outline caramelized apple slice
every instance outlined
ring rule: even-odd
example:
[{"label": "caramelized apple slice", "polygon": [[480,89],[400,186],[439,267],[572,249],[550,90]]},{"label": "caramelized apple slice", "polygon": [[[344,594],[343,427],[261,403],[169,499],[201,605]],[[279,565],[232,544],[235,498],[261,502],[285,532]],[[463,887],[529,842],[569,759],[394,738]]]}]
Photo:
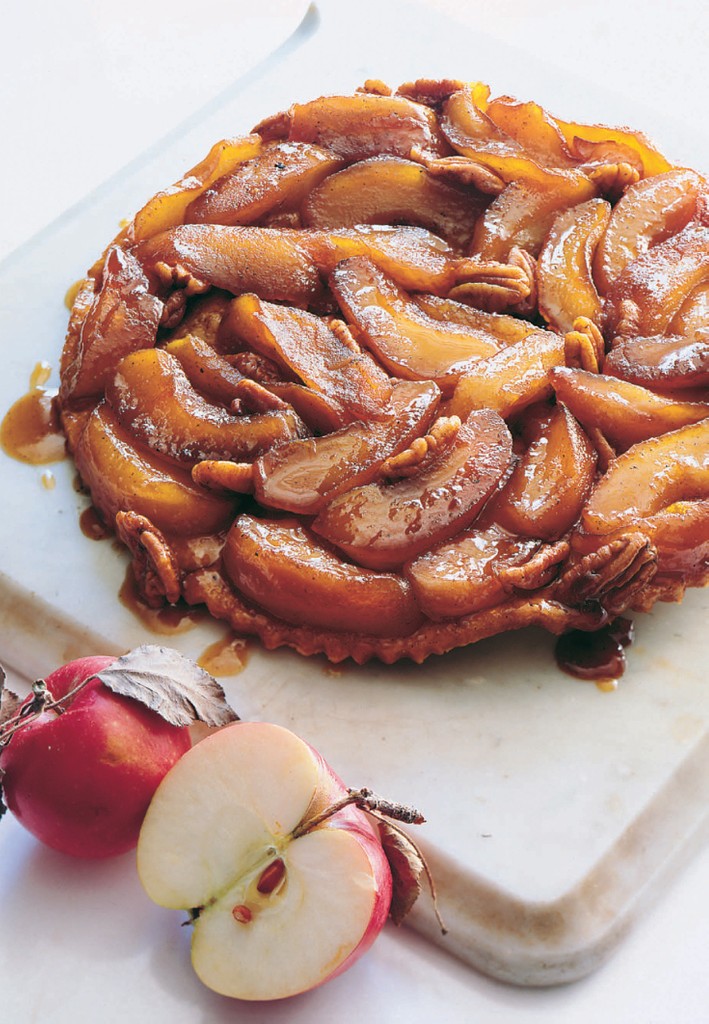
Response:
[{"label": "caramelized apple slice", "polygon": [[332,153],[349,161],[361,160],[384,153],[407,158],[413,147],[440,152],[444,152],[434,112],[426,107],[402,97],[358,93],[352,96],[327,96],[303,104],[295,103],[285,114],[261,123],[254,130],[266,138],[285,135],[290,141],[306,142],[321,146]]},{"label": "caramelized apple slice", "polygon": [[616,335],[649,337],[669,333],[670,326],[688,298],[698,288],[709,282],[709,226],[693,221],[675,235],[655,245],[627,265],[609,289],[604,309],[606,337]]},{"label": "caramelized apple slice", "polygon": [[576,521],[595,477],[597,455],[588,438],[565,406],[557,405],[534,433],[533,439],[517,464],[500,494],[494,498],[488,512],[494,521],[514,535],[555,541],[568,531]]},{"label": "caramelized apple slice", "polygon": [[357,256],[366,256],[406,290],[434,292],[445,295],[458,280],[460,267],[464,269],[470,262],[459,257],[444,240],[423,228],[407,226],[360,225],[355,227],[324,232],[301,233],[302,241],[321,271],[329,275],[341,260]]},{"label": "caramelized apple slice", "polygon": [[562,332],[571,331],[577,317],[586,317],[595,323],[599,321],[601,307],[591,270],[595,249],[608,223],[611,211],[610,204],[603,199],[593,199],[557,214],[539,256],[537,281],[539,310],[548,322]]},{"label": "caramelized apple slice", "polygon": [[378,636],[403,636],[412,632],[424,621],[407,582],[397,575],[377,572],[345,562],[296,521],[259,519],[245,514],[239,517],[229,531],[223,552],[223,561],[229,577],[237,589],[249,599],[279,618],[294,624]]},{"label": "caramelized apple slice", "polygon": [[457,187],[448,184],[433,175],[418,163],[392,156],[377,156],[357,163],[331,176],[312,192],[304,204],[303,221],[305,226],[321,230],[363,224],[408,224],[421,226],[444,238],[454,247],[464,249],[469,244],[475,223],[487,200],[475,190]]},{"label": "caramelized apple slice", "polygon": [[144,445],[170,461],[191,464],[206,459],[250,460],[273,445],[298,435],[303,430],[293,411],[286,410],[251,416],[233,416],[223,408],[209,403],[191,385],[177,358],[163,349],[147,349],[127,357],[120,363],[115,375],[106,388],[106,398],[122,426]]},{"label": "caramelized apple slice", "polygon": [[258,134],[241,138],[224,140],[215,144],[204,159],[175,184],[153,196],[136,215],[130,230],[132,240],[138,241],[149,238],[159,233],[184,222],[186,210],[196,197],[200,195],[214,182],[233,171],[238,165],[255,157],[261,151],[262,141]]},{"label": "caramelized apple slice", "polygon": [[550,372],[553,366],[565,365],[565,345],[563,336],[550,331],[535,331],[518,343],[472,365],[467,367],[464,375],[460,377],[446,411],[464,419],[472,409],[493,409],[505,419],[534,403],[550,396],[552,392]]},{"label": "caramelized apple slice", "polygon": [[92,501],[110,526],[118,511],[133,511],[147,518],[160,530],[167,534],[199,536],[215,533],[224,528],[233,518],[235,504],[233,499],[209,492],[194,484],[188,471],[166,462],[153,453],[139,446],[121,426],[110,408],[103,401],[92,413],[76,446],[75,459],[78,472],[91,493]]},{"label": "caramelized apple slice", "polygon": [[69,332],[62,357],[60,394],[63,402],[99,395],[121,359],[128,353],[154,345],[164,304],[150,292],[148,279],[134,257],[115,245],[108,251],[98,292],[91,299],[90,288],[83,289],[80,315],[71,318]]},{"label": "caramelized apple slice", "polygon": [[499,194],[477,221],[469,254],[492,260],[506,260],[514,247],[522,248],[536,257],[539,253],[555,218],[558,214],[576,203],[576,199],[561,188],[536,189],[522,182],[513,181]]},{"label": "caramelized apple slice", "polygon": [[148,272],[162,282],[172,272],[236,294],[248,291],[257,291],[266,299],[305,305],[318,301],[323,293],[318,271],[311,258],[301,245],[298,233],[288,233],[277,229],[203,224],[189,224],[165,231],[136,246],[134,252]]},{"label": "caramelized apple slice", "polygon": [[537,330],[535,326],[527,321],[510,315],[488,312],[449,298],[423,294],[414,294],[409,296],[423,312],[432,319],[454,327],[461,327],[472,331],[491,335],[503,346],[515,344]]},{"label": "caramelized apple slice", "polygon": [[393,389],[386,419],[381,422],[356,422],[323,437],[300,440],[281,445],[258,458],[254,464],[255,497],[261,504],[308,515],[317,513],[328,501],[344,491],[373,480],[384,460],[404,450],[414,438],[425,434],[432,422],[440,393],[434,384],[402,382]]},{"label": "caramelized apple slice", "polygon": [[238,384],[243,378],[242,374],[208,344],[195,336],[189,335],[170,342],[164,347],[164,351],[177,359],[189,381],[196,390],[213,400],[227,406],[238,397]]},{"label": "caramelized apple slice", "polygon": [[581,522],[586,534],[606,534],[636,524],[678,502],[709,499],[709,418],[702,421],[636,444],[612,462],[608,470],[595,487],[582,513]]},{"label": "caramelized apple slice", "polygon": [[593,275],[599,293],[604,296],[626,265],[656,244],[677,233],[695,216],[698,196],[707,183],[695,171],[678,168],[650,178],[645,178],[630,186],[614,208],[605,232],[600,241],[593,261]]},{"label": "caramelized apple slice", "polygon": [[661,174],[670,170],[672,166],[648,138],[643,133],[620,127],[612,127],[601,125],[579,124],[552,117],[553,121],[566,141],[569,152],[584,163],[593,162],[593,151],[597,148],[602,162],[607,162],[613,151],[608,148],[613,144],[620,148],[616,151],[625,159],[628,150],[635,154],[641,166],[643,177]]},{"label": "caramelized apple slice", "polygon": [[644,520],[642,529],[657,550],[658,576],[672,579],[683,589],[687,586],[706,586],[709,581],[709,498],[698,500],[676,502]]},{"label": "caramelized apple slice", "polygon": [[584,370],[560,367],[552,370],[552,379],[557,398],[565,404],[586,429],[597,428],[617,451],[625,451],[636,443],[709,417],[709,404],[673,401],[656,395],[646,388],[602,374],[591,373]]},{"label": "caramelized apple slice", "polygon": [[305,197],[329,175],[343,166],[341,161],[319,147],[304,143],[275,143],[214,182],[189,204],[186,213],[187,222],[233,225],[253,224],[267,215],[277,212],[297,210]]},{"label": "caramelized apple slice", "polygon": [[474,529],[463,532],[451,541],[423,554],[404,567],[404,574],[411,584],[418,604],[427,617],[434,620],[462,617],[502,603],[509,596],[499,579],[499,570],[525,562],[539,546],[539,540],[517,538],[494,525],[483,529]]},{"label": "caramelized apple slice", "polygon": [[329,278],[330,287],[347,321],[355,327],[357,338],[369,348],[384,367],[396,377],[415,380],[430,379],[452,390],[459,374],[450,371],[459,362],[488,356],[498,351],[497,339],[483,330],[462,326],[453,329],[430,317],[401,289],[368,259],[355,257],[339,263]]},{"label": "caramelized apple slice", "polygon": [[264,302],[255,294],[246,294],[234,300],[229,315],[229,329],[244,339],[250,346],[296,374],[308,386],[336,399],[342,413],[343,423],[358,419],[381,418],[392,388],[392,381],[377,364],[343,333],[316,316],[304,311]]},{"label": "caramelized apple slice", "polygon": [[389,483],[378,482],[355,488],[336,498],[319,513],[312,528],[359,564],[376,569],[396,568],[470,525],[498,486],[512,459],[512,440],[507,427],[498,415],[487,409],[471,413],[450,442],[442,445],[415,475]]},{"label": "caramelized apple slice", "polygon": [[614,342],[612,350],[606,356],[603,368],[606,374],[656,390],[680,390],[709,387],[709,337],[684,338],[669,336],[619,339]]},{"label": "caramelized apple slice", "polygon": [[445,137],[456,151],[488,168],[501,178],[504,182],[519,181],[533,188],[556,189],[578,203],[595,195],[595,187],[585,175],[573,168],[557,169],[538,162],[526,148],[497,126],[494,122],[476,103],[475,89],[465,89],[454,93],[444,104],[441,117],[441,128]]},{"label": "caramelized apple slice", "polygon": [[556,122],[540,105],[532,101],[522,102],[506,96],[489,100],[485,106],[485,113],[498,128],[517,142],[520,147],[541,164],[560,168],[571,167],[575,162],[571,155],[565,139]]}]

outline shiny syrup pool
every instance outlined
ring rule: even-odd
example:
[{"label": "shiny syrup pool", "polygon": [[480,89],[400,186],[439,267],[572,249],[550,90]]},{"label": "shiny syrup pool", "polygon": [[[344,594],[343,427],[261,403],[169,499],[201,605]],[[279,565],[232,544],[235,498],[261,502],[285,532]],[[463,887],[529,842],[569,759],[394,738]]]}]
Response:
[{"label": "shiny syrup pool", "polygon": [[634,626],[631,620],[620,617],[596,632],[573,630],[563,634],[558,638],[555,649],[555,659],[560,669],[578,679],[595,682],[601,689],[614,689],[625,670],[626,665],[625,648],[632,643]]}]

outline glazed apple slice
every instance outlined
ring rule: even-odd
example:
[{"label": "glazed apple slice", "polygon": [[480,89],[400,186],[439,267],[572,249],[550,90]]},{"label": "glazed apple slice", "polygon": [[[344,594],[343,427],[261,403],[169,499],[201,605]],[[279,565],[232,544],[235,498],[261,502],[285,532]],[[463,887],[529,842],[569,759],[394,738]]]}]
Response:
[{"label": "glazed apple slice", "polygon": [[234,294],[256,290],[264,299],[308,305],[322,299],[322,287],[317,268],[309,254],[303,249],[298,232],[290,233],[271,228],[209,224],[184,224],[162,232],[136,245],[134,253],[148,274],[157,281],[165,283],[166,276],[178,274]]},{"label": "glazed apple slice", "polygon": [[608,470],[595,487],[582,513],[581,522],[584,530],[591,534],[606,534],[643,520],[679,502],[709,499],[709,418],[702,421],[636,444],[612,462]]},{"label": "glazed apple slice", "polygon": [[191,223],[253,224],[272,212],[297,210],[304,197],[325,178],[342,167],[342,162],[319,147],[304,143],[275,143],[213,182],[190,203],[184,218]]},{"label": "glazed apple slice", "polygon": [[494,521],[512,533],[518,536],[555,540],[568,531],[575,523],[594,480],[597,458],[595,450],[569,410],[563,405],[557,405],[533,432],[531,442],[517,464],[500,494],[493,499],[488,512]]},{"label": "glazed apple slice", "polygon": [[194,484],[188,472],[161,459],[152,452],[140,447],[118,422],[110,407],[103,401],[90,415],[76,446],[75,459],[78,472],[91,493],[93,503],[111,526],[118,511],[134,511],[146,517],[160,530],[168,534],[195,536],[212,534],[225,527],[234,515],[234,500],[208,491]]},{"label": "glazed apple slice", "polygon": [[603,199],[593,199],[561,212],[555,218],[539,255],[537,279],[539,310],[548,322],[562,332],[570,332],[577,317],[585,317],[597,323],[600,317],[601,305],[592,274],[592,263],[596,247],[607,226],[611,211],[611,205]]},{"label": "glazed apple slice", "polygon": [[384,153],[407,158],[414,147],[435,152],[443,152],[442,143],[434,112],[421,104],[415,103],[403,97],[359,93],[352,96],[325,96],[303,104],[297,103],[291,106],[288,111],[261,123],[253,130],[266,139],[285,137],[291,141],[312,143],[350,161],[357,161]]},{"label": "glazed apple slice", "polygon": [[150,290],[149,281],[136,257],[115,245],[107,253],[98,290],[94,282],[88,283],[82,291],[82,299],[79,309],[70,321],[67,339],[62,356],[60,393],[62,401],[82,399],[99,394],[122,358],[129,353],[154,346],[164,304]]},{"label": "glazed apple slice", "polygon": [[587,177],[573,168],[560,169],[549,165],[548,161],[535,159],[535,155],[499,127],[486,112],[489,90],[478,85],[457,91],[444,103],[441,116],[441,128],[445,137],[454,149],[491,170],[505,182],[520,181],[534,188],[557,189],[579,202],[594,195],[595,189]]},{"label": "glazed apple slice", "polygon": [[355,488],[336,498],[320,512],[313,524],[313,529],[359,565],[382,570],[398,568],[427,549],[450,538],[454,534],[470,525],[498,486],[512,460],[512,438],[504,422],[494,411],[486,409],[471,413],[449,441],[439,445],[415,474],[391,483],[378,482]]},{"label": "glazed apple slice", "polygon": [[465,249],[470,241],[476,220],[487,200],[477,191],[447,184],[415,162],[392,156],[378,156],[352,165],[332,175],[311,192],[303,207],[303,222],[305,226],[322,230],[359,224],[411,224],[427,228],[459,249]]},{"label": "glazed apple slice", "polygon": [[594,279],[600,295],[605,295],[627,264],[656,244],[682,230],[696,213],[697,199],[702,189],[708,187],[699,174],[689,169],[678,168],[637,182],[629,187],[614,208],[606,230],[600,241],[594,257],[593,266]]},{"label": "glazed apple slice", "polygon": [[270,450],[255,460],[253,474],[255,495],[260,504],[307,515],[315,514],[331,499],[344,490],[367,483],[374,478],[384,460],[404,450],[415,437],[425,435],[433,420],[440,395],[435,383],[401,382],[393,389],[386,420],[366,422],[358,421],[322,437],[303,439],[283,444]]},{"label": "glazed apple slice", "polygon": [[263,355],[275,360],[289,374],[295,374],[302,382],[316,391],[335,398],[342,411],[342,424],[360,419],[381,418],[392,388],[393,382],[367,353],[363,353],[352,339],[309,312],[262,301],[257,294],[244,294],[233,300],[226,329],[234,333]]},{"label": "glazed apple slice", "polygon": [[512,536],[495,524],[489,527],[465,531],[451,541],[423,554],[404,567],[404,575],[410,582],[419,606],[426,616],[433,620],[456,618],[493,607],[504,600],[507,594],[498,576],[499,569],[526,561],[541,544],[538,540]]},{"label": "glazed apple slice", "polygon": [[494,354],[499,348],[496,338],[484,330],[463,326],[453,327],[431,318],[400,288],[367,258],[355,257],[339,263],[330,276],[330,287],[347,321],[355,327],[359,340],[369,348],[384,367],[395,376],[415,380],[432,380],[452,391],[457,379],[456,364]]},{"label": "glazed apple slice", "polygon": [[563,365],[565,360],[565,345],[563,336],[550,331],[535,331],[518,343],[472,365],[468,366],[458,382],[446,409],[447,413],[464,418],[473,409],[493,409],[505,418],[515,414],[533,403],[549,397],[552,392],[550,371],[554,366]]},{"label": "glazed apple slice", "polygon": [[535,331],[536,327],[527,321],[510,315],[488,312],[454,299],[414,292],[410,297],[427,316],[450,327],[460,327],[476,332],[492,335],[501,346],[513,345]]},{"label": "glazed apple slice", "polygon": [[605,374],[658,391],[683,391],[689,389],[700,389],[709,387],[709,335],[684,338],[673,336],[618,338],[602,364]]},{"label": "glazed apple slice", "polygon": [[155,194],[135,216],[131,229],[132,238],[137,241],[149,238],[163,231],[183,223],[185,219],[185,213],[190,203],[214,182],[233,171],[238,165],[256,156],[262,148],[262,141],[258,135],[251,135],[246,137],[224,140],[216,143],[202,161],[184,175],[178,182],[166,189]]},{"label": "glazed apple slice", "polygon": [[579,369],[559,367],[552,370],[552,379],[557,398],[567,406],[586,429],[597,428],[617,451],[625,451],[636,443],[709,417],[709,404],[674,401],[657,395],[646,388],[602,374],[597,374]]},{"label": "glazed apple slice", "polygon": [[422,617],[407,583],[397,575],[375,571],[346,562],[297,521],[265,519],[242,514],[230,529],[223,551],[225,569],[234,586],[250,600],[286,622],[346,632],[388,637],[410,635],[421,623]]},{"label": "glazed apple slice", "polygon": [[106,386],[106,399],[122,425],[141,443],[170,461],[191,464],[206,459],[250,460],[274,445],[306,433],[294,411],[286,409],[252,415],[234,416],[221,407],[208,402],[193,388],[178,359],[166,350],[153,348],[140,351],[122,360],[113,378]]},{"label": "glazed apple slice", "polygon": [[574,204],[576,200],[562,189],[537,189],[520,181],[513,181],[496,197],[477,222],[470,247],[470,254],[489,260],[507,260],[513,247],[519,247],[537,257],[556,216]]},{"label": "glazed apple slice", "polygon": [[[670,333],[672,323],[694,291],[709,282],[709,226],[693,220],[685,228],[666,240],[658,243],[629,263],[615,280],[607,293],[604,310],[606,336],[613,337],[617,335],[646,337]],[[632,314],[627,313],[630,306]]]},{"label": "glazed apple slice", "polygon": [[202,983],[222,995],[248,1000],[278,1000],[312,988],[347,969],[374,941],[388,916],[392,890],[391,872],[375,827],[363,812],[348,805],[319,824],[309,825],[317,815],[347,795],[347,790],[316,751],[288,730],[265,723],[238,723],[206,738],[189,751],[161,783],[144,820],[137,849],[138,875],[148,895],[159,905],[192,912],[191,962]]}]

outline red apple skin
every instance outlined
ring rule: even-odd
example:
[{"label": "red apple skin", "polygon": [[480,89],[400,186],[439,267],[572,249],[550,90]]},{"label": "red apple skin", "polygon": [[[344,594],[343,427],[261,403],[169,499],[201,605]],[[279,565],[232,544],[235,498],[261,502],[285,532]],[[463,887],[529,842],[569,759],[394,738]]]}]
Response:
[{"label": "red apple skin", "polygon": [[[373,866],[377,887],[376,897],[369,923],[359,943],[339,966],[323,980],[322,984],[347,971],[372,946],[388,919],[392,897],[393,884],[390,865],[382,847],[377,827],[363,811],[352,805],[348,805],[330,817],[324,827],[341,828],[355,834]],[[328,793],[332,803],[348,794],[348,790],[344,783],[315,748],[308,744],[319,764],[322,782],[322,790],[319,796]]]},{"label": "red apple skin", "polygon": [[[87,858],[101,858],[123,853],[135,846],[142,821],[155,789],[169,769],[191,746],[189,729],[173,726],[138,701],[115,694],[97,679],[88,682],[59,715],[53,711],[43,712],[16,732],[0,756],[6,805],[23,826],[45,844],[65,854]],[[115,657],[93,656],[72,661],[50,674],[44,682],[55,699],[67,694],[88,677],[114,663]]]}]

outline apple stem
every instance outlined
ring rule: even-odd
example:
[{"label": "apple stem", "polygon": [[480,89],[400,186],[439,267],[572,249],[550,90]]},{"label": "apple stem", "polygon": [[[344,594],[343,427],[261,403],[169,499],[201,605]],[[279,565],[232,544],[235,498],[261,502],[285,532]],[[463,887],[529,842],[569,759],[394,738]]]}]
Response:
[{"label": "apple stem", "polygon": [[389,801],[378,796],[370,789],[364,787],[360,789],[349,789],[347,795],[324,809],[312,818],[303,821],[292,831],[292,838],[297,838],[310,832],[345,807],[354,804],[360,809],[372,812],[378,812],[391,818],[410,824],[420,824],[425,822],[424,816],[413,807]]},{"label": "apple stem", "polygon": [[27,703],[23,703],[18,712],[4,723],[0,728],[0,750],[7,745],[15,733],[35,717],[45,711],[55,711],[58,715],[64,712],[66,703],[69,702],[94,676],[85,679],[62,697],[55,699],[52,693],[48,689],[43,679],[36,680],[32,686],[32,700]]}]

